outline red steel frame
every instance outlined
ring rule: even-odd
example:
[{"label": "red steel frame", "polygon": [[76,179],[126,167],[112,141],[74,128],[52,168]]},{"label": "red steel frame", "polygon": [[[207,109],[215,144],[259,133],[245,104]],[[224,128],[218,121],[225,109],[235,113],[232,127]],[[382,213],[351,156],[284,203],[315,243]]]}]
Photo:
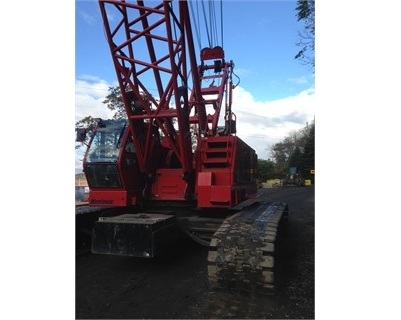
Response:
[{"label": "red steel frame", "polygon": [[[203,145],[202,140],[207,138],[211,139],[216,136],[218,122],[223,100],[226,96],[226,118],[231,119],[231,96],[233,88],[231,74],[233,66],[232,62],[225,62],[223,49],[219,47],[203,49],[201,53],[201,66],[197,64],[193,42],[187,1],[177,1],[178,10],[173,10],[173,1],[149,2],[153,6],[145,5],[144,1],[131,2],[107,0],[99,0],[100,9],[104,23],[106,36],[108,41],[135,147],[139,171],[148,181],[143,191],[143,197],[158,200],[181,200],[196,199],[196,193],[212,181],[206,182],[205,178],[209,173],[201,175],[199,162],[203,160],[199,150],[193,154],[190,124],[197,125],[198,150]],[[171,150],[180,163],[180,168],[161,167],[158,163],[163,148]],[[235,160],[230,160],[227,165],[232,166],[227,173],[232,177],[225,179],[226,188],[233,189],[236,182],[233,176]],[[222,201],[228,207],[240,201],[237,191],[228,201]],[[202,88],[202,80],[217,80],[218,84]],[[212,106],[213,114],[206,114],[206,105]],[[204,75],[205,71],[215,69],[213,75]],[[161,134],[163,147],[157,142]],[[202,196],[203,203],[207,202],[206,196]],[[189,86],[193,90],[188,98]],[[236,157],[228,152],[226,157]],[[204,185],[199,189],[199,183]],[[156,93],[150,94],[153,89]],[[213,63],[207,64],[212,59]]]}]

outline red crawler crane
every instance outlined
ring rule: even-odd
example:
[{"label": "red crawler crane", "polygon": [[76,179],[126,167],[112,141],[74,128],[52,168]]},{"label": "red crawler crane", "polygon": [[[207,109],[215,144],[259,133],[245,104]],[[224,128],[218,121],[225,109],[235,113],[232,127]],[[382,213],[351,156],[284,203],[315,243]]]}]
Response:
[{"label": "red crawler crane", "polygon": [[[265,261],[272,250],[264,251],[260,248],[270,248],[264,239],[265,233],[277,227],[288,207],[284,204],[272,206],[263,202],[255,207],[256,200],[249,200],[249,196],[257,191],[255,178],[257,162],[256,152],[236,135],[236,118],[231,109],[233,84],[232,79],[234,63],[226,60],[223,48],[219,46],[201,49],[199,64],[196,57],[187,1],[136,2],[100,0],[99,4],[109,46],[124,104],[127,120],[101,120],[84,158],[84,169],[90,189],[89,204],[93,206],[119,207],[127,210],[122,215],[100,218],[93,229],[92,252],[148,257],[156,255],[163,245],[175,240],[178,229],[199,242],[212,247],[209,271],[211,279],[229,282],[225,265],[230,260],[221,252],[231,246],[238,247],[234,234],[243,228],[252,234],[252,222],[259,219],[256,235],[260,240],[251,240],[253,246],[260,246],[258,259],[246,256],[238,260],[245,266],[243,271],[258,267],[260,272],[259,284],[272,286],[271,265]],[[234,228],[233,236],[228,243],[221,238],[224,230]],[[249,284],[249,275],[244,275],[243,284]],[[257,261],[248,269],[248,259]],[[235,212],[237,219],[226,222]],[[252,210],[245,209],[247,204],[254,204]],[[219,127],[219,120],[225,124]]]}]

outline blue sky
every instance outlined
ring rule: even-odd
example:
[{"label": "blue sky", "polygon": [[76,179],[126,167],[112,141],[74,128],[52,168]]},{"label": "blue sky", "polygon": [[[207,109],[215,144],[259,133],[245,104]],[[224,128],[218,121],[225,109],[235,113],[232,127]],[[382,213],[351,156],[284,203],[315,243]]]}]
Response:
[{"label": "blue sky", "polygon": [[[291,131],[300,129],[314,119],[314,75],[310,68],[293,58],[299,49],[296,44],[299,40],[299,32],[303,30],[303,24],[296,19],[296,1],[270,1],[264,0],[256,1],[226,0],[222,2],[223,12],[223,44],[220,37],[218,44],[223,46],[227,60],[233,60],[235,64],[234,72],[240,77],[240,85],[234,90],[233,109],[237,116],[238,135],[256,150],[259,158],[266,159],[270,157],[269,147],[283,139]],[[102,22],[97,1],[75,1],[75,57],[76,121],[87,115],[98,116],[104,118],[112,116],[101,102],[108,93],[108,87],[116,85],[116,77],[107,42],[104,35]],[[202,47],[208,45],[206,33],[202,30],[200,41]],[[216,15],[220,18],[220,2],[216,1]],[[77,171],[82,167],[81,161],[76,161]],[[198,50],[198,39],[195,37],[195,46]],[[201,2],[197,1],[199,10]]]}]

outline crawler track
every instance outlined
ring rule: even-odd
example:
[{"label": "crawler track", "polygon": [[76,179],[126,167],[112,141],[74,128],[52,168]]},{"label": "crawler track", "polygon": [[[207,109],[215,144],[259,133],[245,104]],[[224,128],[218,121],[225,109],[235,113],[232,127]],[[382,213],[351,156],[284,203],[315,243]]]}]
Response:
[{"label": "crawler track", "polygon": [[95,207],[91,207],[86,204],[77,204],[75,207],[75,234],[76,232],[75,243],[77,252],[85,252],[86,250],[90,250],[91,236],[93,225],[96,220],[102,215],[108,213],[113,212],[113,208]]},{"label": "crawler track", "polygon": [[208,273],[209,281],[212,287],[233,289],[237,291],[256,291],[262,293],[273,294],[275,285],[274,274],[275,245],[280,226],[288,214],[288,206],[284,203],[275,203],[271,204],[265,202],[253,205],[226,219],[214,235],[210,243],[211,247],[208,256]]},{"label": "crawler track", "polygon": [[[215,218],[194,216],[194,212],[182,210],[177,220],[181,230],[188,237],[205,246],[209,247],[207,262],[208,279],[211,286],[215,288],[226,288],[242,292],[246,291],[267,294],[275,294],[275,250],[280,228],[288,215],[288,207],[286,203],[279,202],[271,203],[260,197],[258,202],[253,199],[238,208],[238,212],[228,217]],[[120,210],[115,209],[82,207],[76,209],[77,227],[77,248],[86,246],[90,241],[91,230],[94,222],[102,215],[117,215]]]}]

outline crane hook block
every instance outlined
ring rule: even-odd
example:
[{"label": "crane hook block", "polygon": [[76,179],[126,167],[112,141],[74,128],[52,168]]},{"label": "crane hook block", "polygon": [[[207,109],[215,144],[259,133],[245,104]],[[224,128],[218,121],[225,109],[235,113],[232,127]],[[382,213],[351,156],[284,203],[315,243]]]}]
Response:
[{"label": "crane hook block", "polygon": [[209,48],[207,47],[202,49],[201,52],[201,61],[210,60],[215,60],[220,59],[224,60],[224,52],[223,48],[219,46],[215,46],[214,48]]}]

